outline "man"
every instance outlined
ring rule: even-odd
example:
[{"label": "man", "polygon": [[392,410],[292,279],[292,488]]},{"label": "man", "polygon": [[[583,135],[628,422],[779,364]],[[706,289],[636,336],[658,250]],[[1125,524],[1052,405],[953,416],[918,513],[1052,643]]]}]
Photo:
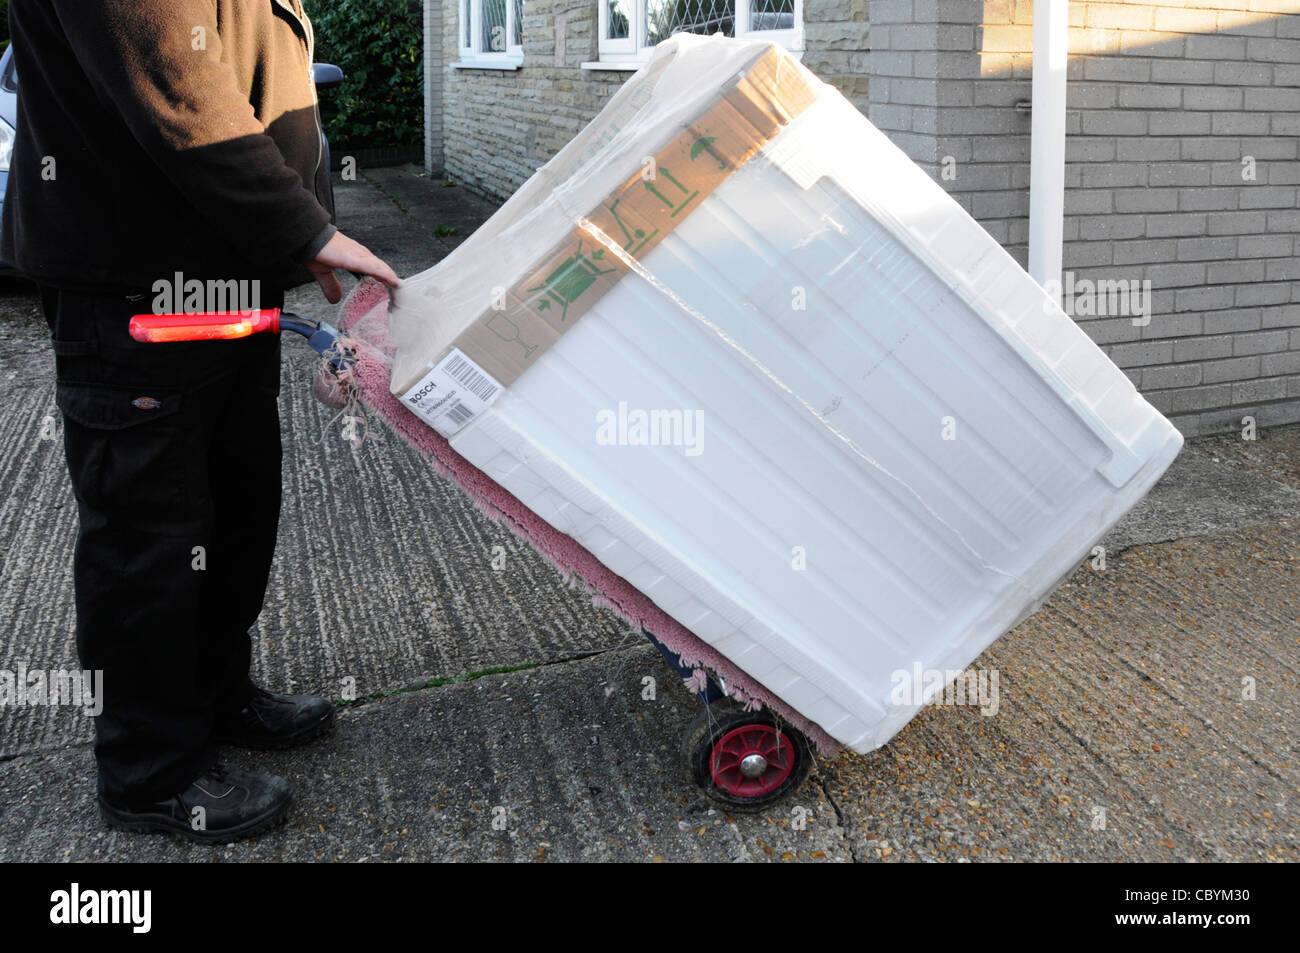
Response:
[{"label": "man", "polygon": [[270,308],[281,305],[285,289],[316,278],[330,302],[342,297],[335,267],[400,284],[392,268],[332,227],[332,200],[310,71],[314,37],[299,0],[10,0],[10,25],[20,86],[18,127],[0,245],[3,257],[39,284],[53,339],[66,457],[81,520],[74,566],[79,654],[83,668],[103,671],[103,703],[95,739],[100,813],[112,825],[130,830],[168,831],[215,844],[259,832],[283,820],[291,798],[287,783],[268,774],[232,770],[215,762],[217,743],[280,748],[313,739],[332,727],[333,707],[323,698],[272,694],[249,682],[250,629],[260,611],[274,548],[280,506],[279,348],[272,334],[228,341],[142,345],[127,334],[130,315],[153,310],[158,282],[240,289]]}]

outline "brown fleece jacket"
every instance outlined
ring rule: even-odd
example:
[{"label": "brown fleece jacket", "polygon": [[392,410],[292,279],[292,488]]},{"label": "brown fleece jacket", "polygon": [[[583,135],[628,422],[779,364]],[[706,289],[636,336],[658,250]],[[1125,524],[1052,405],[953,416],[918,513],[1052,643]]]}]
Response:
[{"label": "brown fleece jacket", "polygon": [[314,255],[332,234],[333,203],[311,76],[313,32],[298,0],[10,0],[10,22],[19,87],[18,128],[3,218],[0,256],[40,283],[72,289],[145,291],[179,271],[188,279],[256,279],[283,289],[310,279],[301,262]]}]

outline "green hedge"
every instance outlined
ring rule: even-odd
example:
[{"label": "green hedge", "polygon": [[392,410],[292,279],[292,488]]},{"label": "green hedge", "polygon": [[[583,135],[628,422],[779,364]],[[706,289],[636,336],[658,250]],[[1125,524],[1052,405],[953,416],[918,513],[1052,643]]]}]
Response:
[{"label": "green hedge", "polygon": [[423,13],[421,0],[304,0],[315,30],[317,61],[338,65],[345,73],[344,85],[320,93],[322,116],[332,149],[405,146],[423,139]]},{"label": "green hedge", "polygon": [[10,42],[8,19],[8,8],[9,4],[8,0],[0,0],[0,55],[9,46]]}]

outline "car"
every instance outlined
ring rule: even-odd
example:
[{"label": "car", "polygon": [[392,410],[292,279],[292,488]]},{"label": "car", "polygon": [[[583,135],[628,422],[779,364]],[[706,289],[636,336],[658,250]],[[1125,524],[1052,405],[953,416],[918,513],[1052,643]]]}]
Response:
[{"label": "car", "polygon": [[[2,211],[13,148],[16,136],[17,112],[17,77],[13,62],[12,44],[6,48],[0,61],[0,215]],[[0,260],[0,274],[12,273],[12,268]]]},{"label": "car", "polygon": [[[3,205],[16,133],[17,117],[18,77],[13,60],[13,47],[11,43],[0,58],[0,215],[3,215]],[[328,89],[340,85],[344,79],[343,71],[335,65],[324,63],[313,63],[313,79],[317,90]],[[328,141],[322,128],[321,135],[324,161],[328,169],[331,160]],[[0,259],[0,275],[14,274],[14,269]]]}]

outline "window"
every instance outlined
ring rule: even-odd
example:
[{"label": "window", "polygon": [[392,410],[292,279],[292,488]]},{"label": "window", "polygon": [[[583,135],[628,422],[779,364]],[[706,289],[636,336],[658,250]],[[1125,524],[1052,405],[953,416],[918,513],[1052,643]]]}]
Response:
[{"label": "window", "polygon": [[599,51],[602,64],[615,65],[624,62],[631,66],[643,61],[655,45],[675,33],[686,32],[702,34],[721,32],[729,36],[743,37],[756,35],[779,42],[793,50],[802,50],[802,0],[596,0],[598,7]]},{"label": "window", "polygon": [[460,0],[460,31],[458,43],[461,63],[455,65],[503,68],[514,68],[523,59],[522,30],[524,0]]}]

